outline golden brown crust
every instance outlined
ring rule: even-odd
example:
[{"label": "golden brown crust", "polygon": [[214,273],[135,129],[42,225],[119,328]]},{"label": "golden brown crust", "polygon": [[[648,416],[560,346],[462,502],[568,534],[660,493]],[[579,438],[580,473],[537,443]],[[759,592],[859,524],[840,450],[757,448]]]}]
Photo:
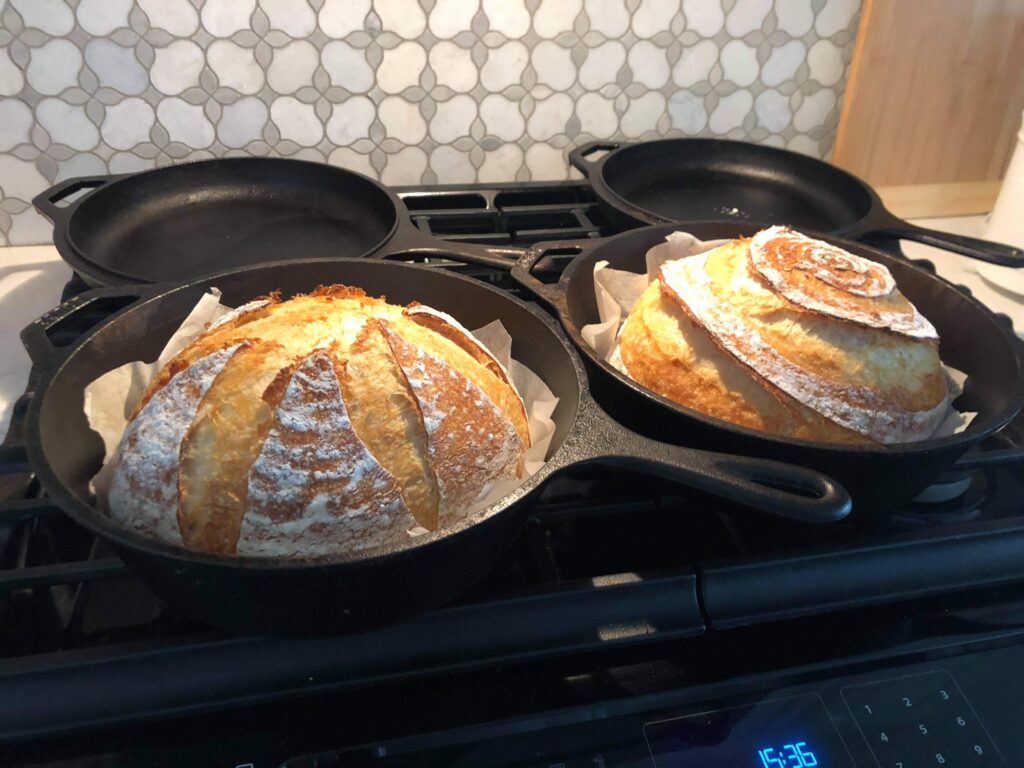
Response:
[{"label": "golden brown crust", "polygon": [[241,522],[237,553],[246,555],[285,556],[301,553],[309,557],[333,553],[341,539],[352,551],[401,542],[415,523],[402,500],[395,478],[380,465],[352,429],[340,384],[345,364],[336,360],[333,350],[317,350],[290,368],[290,375],[275,408],[275,419],[248,474],[247,510]]},{"label": "golden brown crust", "polygon": [[[310,293],[302,295],[312,298],[342,299],[359,300],[369,297],[363,289],[356,287],[339,284],[324,285],[320,284]],[[383,301],[383,297],[378,299],[371,299],[371,301]]]},{"label": "golden brown crust", "polygon": [[286,388],[301,360],[295,360],[289,365],[282,368],[267,386],[262,395],[263,400],[271,410],[275,410],[281,402]]},{"label": "golden brown crust", "polygon": [[[436,478],[427,459],[426,436],[420,415],[408,385],[384,337],[379,319],[370,319],[351,348],[341,381],[351,420],[356,433],[376,458],[397,480],[407,506],[421,525],[429,530],[437,529],[440,498]],[[379,397],[381,391],[390,392],[389,397]]]},{"label": "golden brown crust", "polygon": [[402,314],[414,322],[435,332],[454,343],[491,371],[494,375],[510,384],[512,383],[507,373],[496,360],[465,334],[436,314],[414,311],[422,306],[417,302],[412,302]]},{"label": "golden brown crust", "polygon": [[639,383],[669,399],[706,414],[746,427],[776,434],[835,442],[866,442],[863,437],[832,423],[798,403],[723,352],[704,331],[695,324],[676,303],[664,295],[658,282],[654,280],[635,305],[620,335],[620,354],[630,376]]},{"label": "golden brown crust", "polygon": [[188,548],[213,552],[234,552],[241,523],[247,504],[247,476],[273,420],[274,412],[262,396],[256,395],[265,391],[281,370],[294,363],[294,354],[277,344],[261,340],[251,340],[249,346],[236,354],[214,382],[198,407],[190,428],[181,446],[179,479],[178,520],[183,542]]},{"label": "golden brown crust", "polygon": [[506,415],[484,392],[458,370],[430,352],[411,343],[394,331],[389,323],[382,321],[381,328],[416,402],[426,434],[427,449],[426,454],[440,491],[439,525],[445,526],[467,510],[485,488],[500,479],[520,476],[525,448]]},{"label": "golden brown crust", "polygon": [[[499,476],[516,476],[522,464],[528,430],[522,403],[513,387],[461,344],[403,315],[403,309],[347,286],[322,286],[310,293],[281,302],[274,295],[213,326],[175,357],[154,380],[137,409],[139,413],[182,371],[210,356],[241,345],[193,406],[179,444],[177,474],[169,496],[177,511],[175,527],[186,547],[213,552],[293,556],[374,545],[394,536],[394,526],[436,528]],[[435,388],[457,388],[466,402],[458,403],[458,418],[446,419],[440,431],[430,429],[423,404],[435,394],[412,386],[394,351],[398,348],[435,359],[441,369],[432,373]],[[325,470],[312,458],[317,451],[358,458],[374,480],[370,486],[349,487],[337,476],[324,486],[317,477]],[[452,429],[465,430],[475,412],[490,436],[484,441],[450,433]],[[345,434],[328,440],[316,434],[319,424],[344,425]],[[142,455],[158,449],[159,435],[153,433],[153,443],[132,444],[132,450]],[[438,450],[438,438],[463,446],[468,455]],[[267,483],[274,477],[292,478],[282,497]],[[321,416],[300,428],[295,425],[322,405]],[[472,463],[485,456],[481,466],[463,472],[462,464]],[[344,540],[325,543],[326,531],[333,531]],[[281,537],[267,530],[275,520],[281,523]],[[287,513],[282,505],[290,492],[294,504]],[[255,487],[267,503],[249,497]],[[380,524],[375,533],[366,528],[374,519]],[[326,372],[324,360],[331,361],[333,380]],[[393,339],[384,338],[385,324]]]},{"label": "golden brown crust", "polygon": [[180,448],[199,403],[222,370],[242,346],[237,345],[204,357],[178,373],[148,401],[142,417],[129,423],[111,463],[111,483],[107,500],[111,515],[135,530],[171,543],[181,544],[181,537],[176,518],[178,499],[179,460]]},{"label": "golden brown crust", "polygon": [[747,266],[750,272],[791,306],[856,325],[879,329],[916,338],[938,340],[936,330],[896,288],[895,280],[884,266],[846,251],[834,245],[807,237],[785,227],[771,227],[758,233],[751,239],[741,239],[748,252]]},{"label": "golden brown crust", "polygon": [[484,364],[458,344],[424,326],[405,317],[389,320],[391,329],[408,341],[452,365],[488,396],[512,422],[517,434],[524,445],[529,445],[529,428],[524,405],[515,388],[497,376]]},{"label": "golden brown crust", "polygon": [[154,376],[130,415],[129,421],[135,418],[155,392],[164,387],[174,374],[190,366],[197,360],[220,349],[224,349],[243,340],[245,335],[241,329],[249,323],[268,316],[272,307],[280,302],[280,293],[276,291],[256,298],[230,313],[233,317],[227,319],[205,334],[183,350]]},{"label": "golden brown crust", "polygon": [[[927,436],[941,418],[947,395],[945,374],[932,341],[844,320],[795,303],[776,292],[774,287],[751,263],[749,239],[737,239],[706,254],[666,264],[635,305],[620,334],[620,353],[624,366],[635,380],[668,398],[718,418],[774,434],[828,442],[902,442]],[[882,278],[869,271],[864,277],[865,291],[877,290]],[[888,306],[907,301],[884,294],[880,298]],[[788,276],[809,291],[802,278]],[[826,296],[832,285],[814,295]],[[793,261],[781,265],[795,270]]]},{"label": "golden brown crust", "polygon": [[[501,381],[506,384],[508,389],[488,387],[490,395],[502,401],[503,405],[515,411],[512,415],[517,432],[526,445],[530,445],[526,407],[521,398],[518,398],[518,409],[515,402],[506,402],[505,395],[509,389],[518,396],[510,374],[496,358],[451,317],[413,301],[403,312],[403,316],[425,327],[450,341],[470,355]],[[482,386],[483,379],[474,379]]]}]

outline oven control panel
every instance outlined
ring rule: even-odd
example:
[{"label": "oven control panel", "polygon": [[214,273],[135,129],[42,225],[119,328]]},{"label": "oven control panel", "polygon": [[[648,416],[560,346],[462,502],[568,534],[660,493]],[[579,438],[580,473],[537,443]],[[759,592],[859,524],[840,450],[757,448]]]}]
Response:
[{"label": "oven control panel", "polygon": [[761,685],[744,693],[732,689],[726,697],[698,699],[699,691],[680,691],[537,716],[533,718],[300,757],[286,762],[284,768],[403,768],[437,766],[452,768],[492,766],[504,768],[1007,768],[1024,765],[1024,648],[1009,649],[830,679],[817,678],[774,690]]},{"label": "oven control panel", "polygon": [[937,766],[1005,766],[981,720],[949,672],[943,670],[844,687],[841,696],[852,715],[860,732],[880,766],[898,768],[920,765]]}]

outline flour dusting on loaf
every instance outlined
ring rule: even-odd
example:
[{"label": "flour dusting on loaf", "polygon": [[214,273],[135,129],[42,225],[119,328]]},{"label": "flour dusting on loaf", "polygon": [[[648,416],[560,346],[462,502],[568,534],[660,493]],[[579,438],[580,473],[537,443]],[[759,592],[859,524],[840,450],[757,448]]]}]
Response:
[{"label": "flour dusting on loaf", "polygon": [[269,298],[262,298],[248,302],[229,311],[208,325],[207,332],[211,331],[225,325],[237,323],[242,316],[259,311],[269,306],[274,302]]},{"label": "flour dusting on loaf", "polygon": [[848,252],[834,245],[808,237],[784,227],[775,226],[757,233],[750,241],[751,264],[783,296],[795,304],[816,312],[870,327],[885,329],[917,338],[938,339],[937,331],[898,290],[891,274],[885,266]]},{"label": "flour dusting on loaf", "polygon": [[632,310],[620,332],[619,353],[626,373],[643,385],[682,404],[741,425],[776,434],[828,442],[892,444],[927,439],[948,414],[950,393],[939,355],[936,330],[900,292],[886,266],[781,227],[772,227],[750,238],[737,239],[705,253],[665,263]]},{"label": "flour dusting on loaf", "polygon": [[511,422],[485,393],[453,367],[446,365],[444,361],[406,341],[386,323],[382,323],[387,340],[416,400],[426,429],[428,458],[435,472],[440,492],[439,520],[442,526],[449,524],[466,512],[481,492],[499,479],[520,475],[523,452],[519,449],[520,441]]},{"label": "flour dusting on loaf", "polygon": [[200,401],[229,360],[243,344],[239,343],[205,356],[170,378],[167,384],[153,396],[135,419],[127,427],[112,461],[114,466],[108,497],[108,505],[112,512],[129,526],[143,533],[178,544],[182,541],[176,518],[178,498],[178,464],[180,447]]},{"label": "flour dusting on loaf", "polygon": [[404,504],[394,477],[381,466],[354,433],[341,390],[332,354],[318,350],[301,362],[291,376],[276,410],[276,419],[248,476],[248,498],[250,507],[242,521],[237,554],[277,556],[295,552],[324,556],[336,551],[338,541],[358,542],[360,548],[380,546],[396,539],[416,524]]},{"label": "flour dusting on loaf", "polygon": [[928,437],[943,418],[946,404],[943,399],[935,408],[922,411],[910,411],[886,401],[885,397],[870,386],[835,382],[826,375],[793,363],[766,341],[752,322],[731,303],[719,299],[704,268],[705,261],[701,256],[663,265],[659,277],[664,288],[718,344],[772,385],[841,426],[884,444]]},{"label": "flour dusting on loaf", "polygon": [[521,477],[529,435],[522,401],[503,368],[454,318],[427,308],[394,306],[348,286],[329,286],[282,302],[276,295],[256,299],[223,316],[169,362],[150,384],[114,455],[109,514],[138,531],[170,543],[216,553],[266,557],[317,558],[403,543],[417,527],[436,528],[453,523],[497,480]]}]

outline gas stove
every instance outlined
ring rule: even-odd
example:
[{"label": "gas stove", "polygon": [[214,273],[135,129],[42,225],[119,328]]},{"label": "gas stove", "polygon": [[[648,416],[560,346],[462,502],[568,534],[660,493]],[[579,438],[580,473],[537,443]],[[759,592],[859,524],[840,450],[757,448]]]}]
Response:
[{"label": "gas stove", "polygon": [[[532,507],[525,531],[498,567],[458,602],[402,624],[355,636],[303,639],[230,636],[185,618],[155,598],[105,545],[64,517],[42,492],[25,457],[21,428],[36,379],[33,375],[0,453],[0,739],[4,765],[423,766],[728,766],[764,768],[827,766],[1024,766],[1020,713],[1024,711],[1024,475],[1020,464],[980,465],[948,478],[919,501],[871,527],[849,522],[817,529],[770,520],[673,485],[620,471],[583,469],[549,484]],[[399,190],[418,227],[439,237],[503,246],[612,234],[585,182]],[[102,320],[108,306],[58,329],[53,342],[67,345]],[[1018,451],[1024,444],[1024,419],[987,441],[985,450]],[[516,292],[504,271],[432,261]],[[87,288],[72,278],[65,300]]]}]

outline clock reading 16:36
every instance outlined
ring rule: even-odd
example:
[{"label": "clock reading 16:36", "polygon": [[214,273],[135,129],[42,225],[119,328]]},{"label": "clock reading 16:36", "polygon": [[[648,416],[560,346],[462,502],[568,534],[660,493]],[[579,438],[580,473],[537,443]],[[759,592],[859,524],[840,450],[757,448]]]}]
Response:
[{"label": "clock reading 16:36", "polygon": [[817,759],[813,751],[807,747],[806,742],[783,744],[780,748],[769,747],[758,749],[758,755],[761,761],[758,768],[812,768],[818,765]]}]

